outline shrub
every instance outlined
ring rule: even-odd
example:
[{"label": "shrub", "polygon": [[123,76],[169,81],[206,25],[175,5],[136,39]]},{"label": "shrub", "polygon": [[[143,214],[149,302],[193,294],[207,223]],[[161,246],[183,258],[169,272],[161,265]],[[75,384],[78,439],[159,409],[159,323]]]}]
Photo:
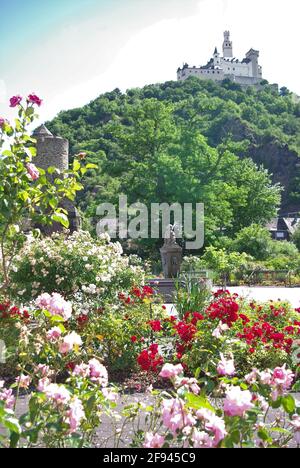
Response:
[{"label": "shrub", "polygon": [[41,239],[30,236],[19,254],[15,259],[11,276],[11,283],[10,292],[11,296],[20,301],[30,301],[42,293],[48,291],[61,293],[67,298],[72,298],[74,294],[79,293],[85,298],[91,298],[103,300],[116,295],[118,291],[130,289],[133,285],[143,283],[144,271],[138,266],[135,257],[127,257],[122,254],[122,249],[119,243],[111,243],[108,238],[104,236],[100,239],[95,240],[86,232],[78,232],[70,236],[66,234],[54,234],[50,237]]}]

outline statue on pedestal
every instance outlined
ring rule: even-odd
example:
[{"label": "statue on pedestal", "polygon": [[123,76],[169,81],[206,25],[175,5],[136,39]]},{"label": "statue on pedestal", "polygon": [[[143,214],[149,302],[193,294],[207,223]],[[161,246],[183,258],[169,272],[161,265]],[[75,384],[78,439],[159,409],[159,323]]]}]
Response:
[{"label": "statue on pedestal", "polygon": [[165,232],[164,239],[164,246],[160,249],[163,269],[164,277],[167,278],[173,278],[177,277],[180,271],[180,267],[182,262],[182,248],[177,244],[176,239],[175,225],[169,225]]}]

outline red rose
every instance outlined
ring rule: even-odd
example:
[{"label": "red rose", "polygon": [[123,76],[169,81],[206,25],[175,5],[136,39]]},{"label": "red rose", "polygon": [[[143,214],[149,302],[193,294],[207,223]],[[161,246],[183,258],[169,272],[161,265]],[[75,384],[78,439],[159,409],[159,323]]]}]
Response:
[{"label": "red rose", "polygon": [[148,322],[154,332],[158,332],[162,330],[161,322],[158,320],[154,321],[152,321]]},{"label": "red rose", "polygon": [[134,343],[138,342],[137,341],[137,337],[136,336],[132,336],[131,338],[131,342]]}]

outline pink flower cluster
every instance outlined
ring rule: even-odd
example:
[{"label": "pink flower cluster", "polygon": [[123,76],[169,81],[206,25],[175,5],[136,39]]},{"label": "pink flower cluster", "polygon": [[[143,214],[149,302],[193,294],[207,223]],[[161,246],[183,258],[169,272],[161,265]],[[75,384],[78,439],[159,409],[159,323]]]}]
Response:
[{"label": "pink flower cluster", "polygon": [[70,302],[64,300],[64,299],[61,295],[57,293],[53,293],[50,295],[47,293],[42,293],[36,300],[36,304],[39,308],[48,310],[53,316],[60,316],[67,320],[71,319],[72,313],[72,306]]},{"label": "pink flower cluster", "polygon": [[278,397],[283,395],[291,386],[295,377],[292,371],[286,368],[286,363],[282,367],[278,367],[273,370],[258,371],[257,369],[253,369],[253,371],[245,377],[246,382],[251,385],[257,382],[259,382],[264,385],[269,385],[272,391],[271,395],[273,400],[276,401]]},{"label": "pink flower cluster", "polygon": [[80,427],[81,422],[86,418],[83,406],[81,401],[79,398],[75,397],[71,402],[69,405],[69,408],[67,412],[65,421],[69,426],[70,427],[69,432],[71,434],[77,431]]},{"label": "pink flower cluster", "polygon": [[252,402],[252,395],[250,391],[246,390],[241,390],[241,388],[237,386],[230,386],[226,392],[226,397],[224,401],[224,413],[228,416],[235,417],[233,416],[245,417],[247,411],[251,410],[255,406]]},{"label": "pink flower cluster", "polygon": [[3,401],[6,409],[12,410],[14,408],[15,402],[16,401],[14,396],[13,393],[12,389],[6,389],[4,386],[4,381],[0,381],[0,401]]},{"label": "pink flower cluster", "polygon": [[[32,93],[28,96],[27,101],[27,102],[40,107],[43,101],[34,93]],[[13,95],[10,99],[10,107],[14,108],[21,104],[22,100],[23,100],[22,96],[18,95],[14,96]]]},{"label": "pink flower cluster", "polygon": [[103,388],[107,387],[108,383],[108,373],[106,368],[96,359],[91,359],[86,366],[85,364],[76,365],[73,371],[73,376],[80,376],[86,378],[90,378],[91,381],[98,384]]},{"label": "pink flower cluster", "polygon": [[159,375],[160,377],[168,379],[173,379],[179,375],[183,374],[183,368],[181,364],[175,365],[167,363],[167,364],[164,365]]},{"label": "pink flower cluster", "polygon": [[20,388],[24,389],[28,389],[30,385],[32,380],[30,376],[27,376],[23,374],[21,374],[18,378],[17,376],[16,382],[19,386]]},{"label": "pink flower cluster", "polygon": [[62,354],[66,354],[72,352],[76,347],[80,347],[82,344],[82,340],[80,336],[75,332],[74,331],[69,334],[65,336],[59,346],[59,352]]},{"label": "pink flower cluster", "polygon": [[193,426],[196,422],[195,418],[191,414],[186,411],[183,400],[178,398],[174,398],[172,399],[164,399],[162,403],[162,416],[163,424],[175,435],[179,431],[187,427]]},{"label": "pink flower cluster", "polygon": [[220,354],[221,358],[220,362],[219,362],[217,367],[217,371],[220,376],[233,376],[235,373],[234,359],[227,360],[227,358],[226,360],[223,354]]},{"label": "pink flower cluster", "polygon": [[149,432],[145,434],[145,439],[143,447],[146,448],[162,448],[165,442],[165,438],[156,433],[157,434],[154,434],[150,432]]},{"label": "pink flower cluster", "polygon": [[32,163],[28,163],[26,166],[29,178],[34,181],[38,179],[40,175],[39,171],[36,166]]},{"label": "pink flower cluster", "polygon": [[209,448],[213,448],[217,447],[222,440],[226,437],[227,433],[224,420],[216,415],[211,411],[207,409],[198,410],[196,414],[197,418],[203,422],[205,431],[206,431],[212,434],[207,437],[205,436],[204,438],[200,435],[196,433],[196,438],[194,435],[194,447],[199,449],[198,443],[204,447]]},{"label": "pink flower cluster", "polygon": [[54,327],[48,331],[46,337],[47,335],[47,340],[53,343],[54,343],[61,337],[62,333],[61,329],[58,327]]}]

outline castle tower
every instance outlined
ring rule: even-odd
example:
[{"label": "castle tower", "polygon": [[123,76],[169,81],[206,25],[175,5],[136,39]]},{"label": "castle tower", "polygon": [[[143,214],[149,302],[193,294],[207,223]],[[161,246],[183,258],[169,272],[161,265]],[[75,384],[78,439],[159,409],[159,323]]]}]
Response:
[{"label": "castle tower", "polygon": [[253,50],[255,49],[250,49],[248,53],[247,51],[246,57],[249,61],[250,60],[252,67],[252,75],[254,78],[258,78],[261,77],[262,72],[259,66],[258,61],[259,55],[259,51]]},{"label": "castle tower", "polygon": [[[33,161],[38,168],[44,169],[46,172],[49,167],[54,167],[63,172],[69,169],[69,143],[67,139],[55,136],[47,129],[45,125],[42,125],[33,132],[33,136],[36,140],[37,154]],[[71,232],[78,231],[80,228],[81,222],[80,217],[76,208],[70,200],[64,199],[59,205],[68,212],[69,224],[70,224],[69,228]],[[54,232],[58,232],[62,231],[62,227],[59,223],[54,223],[50,226],[38,226],[45,235],[50,235]],[[53,180],[52,177],[57,177],[57,175],[53,176],[48,174],[49,180]]]},{"label": "castle tower", "polygon": [[69,166],[69,141],[60,137],[56,137],[44,126],[46,125],[42,125],[34,131],[33,136],[37,142],[37,155],[34,162],[35,162],[36,166],[41,168],[45,170],[50,167],[55,167],[62,171],[67,170]]},{"label": "castle tower", "polygon": [[220,54],[217,49],[217,46],[214,51],[213,57],[214,61],[214,66],[216,67],[220,67]]},{"label": "castle tower", "polygon": [[230,39],[230,33],[229,31],[225,31],[224,33],[223,52],[223,57],[228,58],[232,58],[233,56],[233,45],[231,40]]}]

